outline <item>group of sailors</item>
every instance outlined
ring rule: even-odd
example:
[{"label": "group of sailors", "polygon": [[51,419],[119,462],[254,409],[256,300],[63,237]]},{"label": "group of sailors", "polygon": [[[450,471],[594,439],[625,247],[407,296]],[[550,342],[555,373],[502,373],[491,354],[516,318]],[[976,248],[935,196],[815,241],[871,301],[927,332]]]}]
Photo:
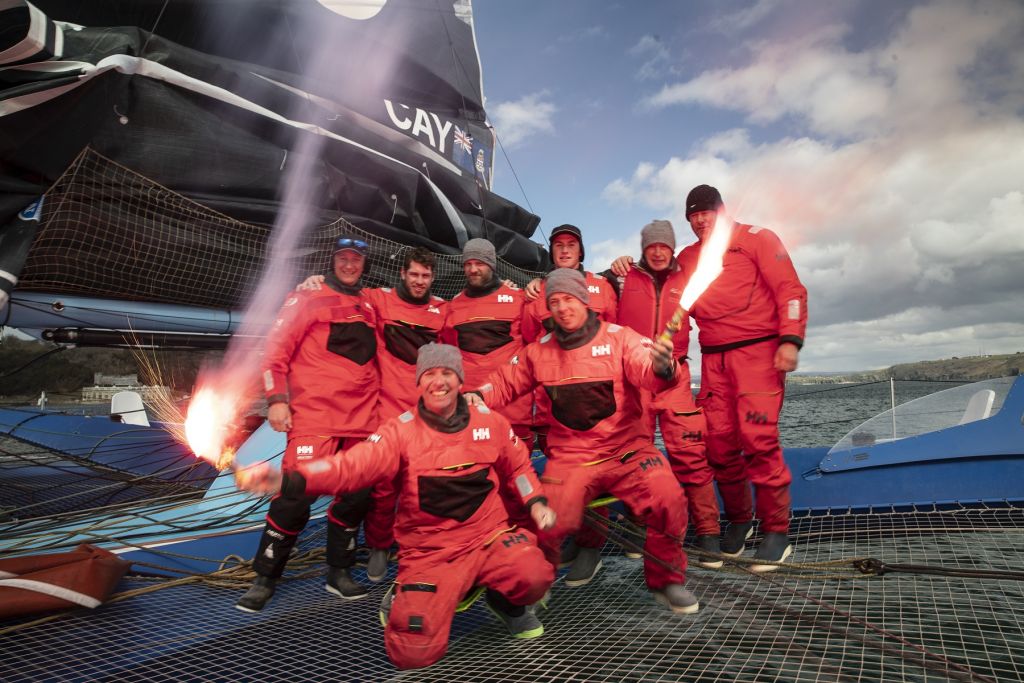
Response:
[{"label": "group of sailors", "polygon": [[[317,496],[335,496],[327,514],[326,589],[348,601],[365,597],[368,589],[352,577],[359,524],[369,551],[366,578],[378,582],[386,576],[390,548],[397,542],[397,578],[381,606],[387,653],[398,668],[426,667],[444,655],[456,606],[475,588],[484,590],[486,604],[517,638],[533,638],[544,633],[537,612],[566,556],[562,543],[573,534],[575,551],[566,585],[583,586],[599,571],[605,524],[584,524],[586,504],[607,494],[616,497],[646,530],[643,555],[646,585],[657,600],[679,615],[698,612],[698,598],[685,586],[687,559],[681,542],[691,521],[702,566],[714,568],[743,552],[757,516],[762,534],[751,570],[770,571],[789,556],[790,474],[782,457],[777,426],[787,372],[795,369],[807,321],[806,293],[779,238],[770,230],[734,222],[721,273],[687,313],[697,322],[702,353],[701,387],[694,401],[687,362],[689,320],[672,339],[662,336],[714,222],[727,211],[717,189],[702,184],[688,194],[685,214],[698,240],[677,253],[673,225],[660,219],[643,228],[641,258],[621,257],[601,276],[583,269],[583,237],[578,227],[562,224],[549,235],[554,270],[522,290],[497,278],[495,246],[482,238],[467,241],[462,256],[466,287],[448,302],[431,294],[435,257],[423,248],[407,249],[395,288],[360,288],[369,245],[348,235],[336,241],[330,273],[309,279],[286,300],[267,342],[262,376],[271,427],[289,434],[281,470],[262,464],[238,471],[239,488],[273,495],[253,565],[257,577],[236,607],[257,612],[269,601]],[[547,460],[541,475],[536,474],[529,457],[535,437]],[[722,534],[716,486],[729,524]],[[654,429],[660,428],[666,453],[654,446]]]}]

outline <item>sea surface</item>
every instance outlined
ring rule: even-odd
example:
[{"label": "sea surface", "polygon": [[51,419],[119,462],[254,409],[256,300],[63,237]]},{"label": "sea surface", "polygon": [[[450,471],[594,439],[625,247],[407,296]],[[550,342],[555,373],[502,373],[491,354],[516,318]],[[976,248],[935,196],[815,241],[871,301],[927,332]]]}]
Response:
[{"label": "sea surface", "polygon": [[[889,381],[864,384],[789,384],[780,421],[780,436],[783,447],[831,446],[863,422],[892,407]],[[965,384],[960,382],[918,381],[900,381],[895,384],[896,405],[936,392]],[[48,409],[65,411],[73,414],[104,415],[109,413],[109,403],[87,404],[49,404]]]}]

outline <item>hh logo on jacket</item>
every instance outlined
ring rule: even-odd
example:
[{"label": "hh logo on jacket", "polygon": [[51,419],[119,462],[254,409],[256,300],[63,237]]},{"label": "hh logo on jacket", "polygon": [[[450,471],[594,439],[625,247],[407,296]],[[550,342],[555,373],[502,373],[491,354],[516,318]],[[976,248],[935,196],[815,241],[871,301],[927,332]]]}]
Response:
[{"label": "hh logo on jacket", "polygon": [[490,435],[489,428],[485,427],[481,428],[474,428],[472,433],[474,441],[485,440],[490,440]]},{"label": "hh logo on jacket", "polygon": [[592,357],[607,356],[611,355],[611,344],[600,345],[592,346]]}]

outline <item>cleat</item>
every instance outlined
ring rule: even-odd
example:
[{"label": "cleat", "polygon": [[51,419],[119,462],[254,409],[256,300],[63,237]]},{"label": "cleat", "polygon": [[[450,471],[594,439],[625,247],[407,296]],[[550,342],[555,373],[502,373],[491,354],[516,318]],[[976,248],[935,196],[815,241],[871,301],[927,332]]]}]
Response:
[{"label": "cleat", "polygon": [[372,548],[369,552],[366,568],[367,579],[373,583],[377,583],[384,579],[387,573],[388,564],[390,557],[389,549],[378,549]]},{"label": "cleat", "polygon": [[720,541],[718,535],[698,535],[695,540],[695,545],[702,552],[699,556],[697,563],[700,567],[711,569],[718,569],[722,567],[724,563],[722,559],[709,555],[710,553],[719,554],[721,553]]},{"label": "cleat", "polygon": [[600,569],[602,565],[600,554],[600,550],[596,548],[580,548],[579,552],[565,577],[565,585],[571,587],[577,587],[585,585],[591,581]]},{"label": "cleat", "polygon": [[379,619],[382,627],[386,627],[389,619],[391,608],[395,598],[396,588],[396,584],[394,582],[388,589],[382,599],[379,611]]},{"label": "cleat", "polygon": [[367,596],[368,592],[367,588],[356,582],[352,578],[349,568],[345,567],[329,567],[327,573],[325,588],[327,591],[345,600],[354,600],[363,598]]},{"label": "cleat", "polygon": [[262,610],[265,605],[271,598],[274,594],[275,590],[276,579],[257,575],[251,586],[243,596],[236,602],[235,607],[240,610],[251,613],[256,613]]},{"label": "cleat", "polygon": [[651,591],[657,601],[668,606],[674,613],[681,614],[692,614],[699,611],[699,603],[695,595],[681,584],[670,584],[663,589]]},{"label": "cleat", "polygon": [[513,638],[522,639],[532,639],[543,635],[544,629],[532,606],[515,606],[508,603],[504,596],[494,595],[494,591],[488,591],[485,602],[489,610],[506,626]]},{"label": "cleat", "polygon": [[[782,562],[792,554],[793,549],[785,533],[769,532],[765,536],[755,552],[754,559],[766,562]],[[775,571],[780,567],[776,564],[755,564],[749,566],[750,571],[757,573],[763,573]]]},{"label": "cleat", "polygon": [[745,541],[749,539],[753,534],[753,522],[746,522],[744,523],[731,523],[724,535],[720,546],[722,554],[732,557],[740,556],[744,550]]}]

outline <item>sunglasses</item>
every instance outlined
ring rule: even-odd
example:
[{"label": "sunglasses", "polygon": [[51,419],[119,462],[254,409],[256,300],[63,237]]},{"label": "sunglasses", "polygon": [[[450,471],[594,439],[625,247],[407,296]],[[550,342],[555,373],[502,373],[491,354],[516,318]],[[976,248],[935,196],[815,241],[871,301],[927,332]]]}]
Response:
[{"label": "sunglasses", "polygon": [[360,239],[346,238],[339,238],[335,244],[335,250],[348,249],[355,249],[364,252],[368,250],[368,243]]}]

